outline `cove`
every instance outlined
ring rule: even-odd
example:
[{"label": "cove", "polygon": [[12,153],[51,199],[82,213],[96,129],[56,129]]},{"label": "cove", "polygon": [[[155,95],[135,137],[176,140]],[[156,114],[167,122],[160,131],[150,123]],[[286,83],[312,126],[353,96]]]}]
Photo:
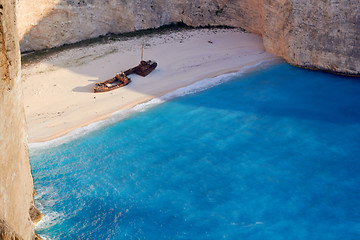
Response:
[{"label": "cove", "polygon": [[358,202],[360,195],[360,79],[334,75],[295,68],[287,64],[279,64],[253,73],[235,76],[231,80],[209,89],[173,99],[142,112],[135,113],[121,121],[104,127],[58,146],[34,151],[30,155],[34,183],[37,193],[35,200],[37,206],[45,216],[35,230],[46,239],[290,239],[360,239],[360,208]]}]

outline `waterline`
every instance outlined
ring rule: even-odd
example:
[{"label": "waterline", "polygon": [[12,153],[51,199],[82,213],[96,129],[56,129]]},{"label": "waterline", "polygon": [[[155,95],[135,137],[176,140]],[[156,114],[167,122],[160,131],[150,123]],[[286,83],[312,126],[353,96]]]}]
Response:
[{"label": "waterline", "polygon": [[244,66],[243,68],[236,72],[224,74],[213,78],[205,79],[196,82],[188,86],[177,89],[160,97],[151,100],[147,102],[136,105],[132,108],[118,111],[114,113],[107,119],[91,123],[83,127],[78,128],[65,135],[48,141],[28,144],[30,154],[34,154],[39,151],[57,146],[84,136],[92,132],[113,124],[127,118],[133,114],[145,111],[150,108],[168,101],[172,99],[203,91],[228,81],[236,77],[242,76],[244,74],[263,69],[269,66],[280,63],[278,59],[262,60],[253,65]]},{"label": "waterline", "polygon": [[360,196],[359,158],[360,130],[360,84],[352,79],[299,69],[283,64],[238,77],[210,89],[170,100],[127,118],[120,122],[92,132],[81,138],[30,156],[35,186],[39,195],[35,202],[47,217],[37,233],[54,239],[219,239],[223,238],[234,239],[356,239],[360,236],[358,225],[360,210],[357,203]]}]

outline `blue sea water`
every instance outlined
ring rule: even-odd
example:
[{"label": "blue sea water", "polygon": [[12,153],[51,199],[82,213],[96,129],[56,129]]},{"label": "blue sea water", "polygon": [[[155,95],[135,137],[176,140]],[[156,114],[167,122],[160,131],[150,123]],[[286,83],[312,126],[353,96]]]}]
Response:
[{"label": "blue sea water", "polygon": [[30,157],[35,187],[37,191],[36,204],[45,216],[36,229],[41,236],[52,239],[274,239],[360,239],[360,79],[339,76],[295,68],[287,64],[278,64],[250,74],[241,74],[218,86],[199,92],[176,98],[141,112],[136,113],[117,123],[113,123],[59,146],[36,150],[32,149]]}]

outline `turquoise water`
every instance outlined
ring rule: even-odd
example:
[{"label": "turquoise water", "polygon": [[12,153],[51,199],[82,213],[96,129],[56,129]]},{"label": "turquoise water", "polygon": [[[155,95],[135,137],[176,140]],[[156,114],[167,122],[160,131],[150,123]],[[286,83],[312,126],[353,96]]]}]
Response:
[{"label": "turquoise water", "polygon": [[59,146],[32,151],[31,162],[35,186],[37,190],[36,204],[45,215],[44,219],[37,227],[37,232],[45,238],[56,239],[288,239],[360,239],[360,79],[349,78],[294,68],[286,64],[279,64],[254,73],[236,77],[218,86],[196,93],[176,98],[142,112],[138,112],[118,123],[109,125]]}]

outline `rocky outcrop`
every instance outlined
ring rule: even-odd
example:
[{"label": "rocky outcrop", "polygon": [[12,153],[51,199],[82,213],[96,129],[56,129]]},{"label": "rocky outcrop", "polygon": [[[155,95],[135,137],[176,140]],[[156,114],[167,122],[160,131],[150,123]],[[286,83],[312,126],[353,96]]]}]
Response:
[{"label": "rocky outcrop", "polygon": [[103,1],[87,0],[18,0],[19,32],[22,51],[37,50],[72,43],[110,33],[121,33],[144,29],[155,28],[172,23],[182,22],[190,26],[221,25],[244,28],[249,31],[263,36],[265,48],[270,52],[282,57],[290,63],[299,66],[356,75],[360,75],[360,45],[359,41],[360,29],[360,5],[357,0],[339,1],[314,0],[310,1],[292,0],[197,0],[190,1],[174,0],[107,0]]},{"label": "rocky outcrop", "polygon": [[267,0],[264,5],[264,30],[263,34],[264,44],[267,50],[283,58],[293,65],[309,68],[318,69],[353,75],[360,75],[360,6],[359,1],[355,0],[341,1],[334,1],[314,0],[310,1],[290,0]]},{"label": "rocky outcrop", "polygon": [[27,137],[20,74],[20,51],[16,32],[15,11],[15,0],[0,0],[0,117],[0,203],[0,239],[34,239],[34,224],[30,218],[29,210],[33,208],[33,183],[31,174],[27,148]]},{"label": "rocky outcrop", "polygon": [[8,226],[8,225],[5,221],[0,219],[0,239],[3,240],[18,240],[22,239],[12,228]]}]

